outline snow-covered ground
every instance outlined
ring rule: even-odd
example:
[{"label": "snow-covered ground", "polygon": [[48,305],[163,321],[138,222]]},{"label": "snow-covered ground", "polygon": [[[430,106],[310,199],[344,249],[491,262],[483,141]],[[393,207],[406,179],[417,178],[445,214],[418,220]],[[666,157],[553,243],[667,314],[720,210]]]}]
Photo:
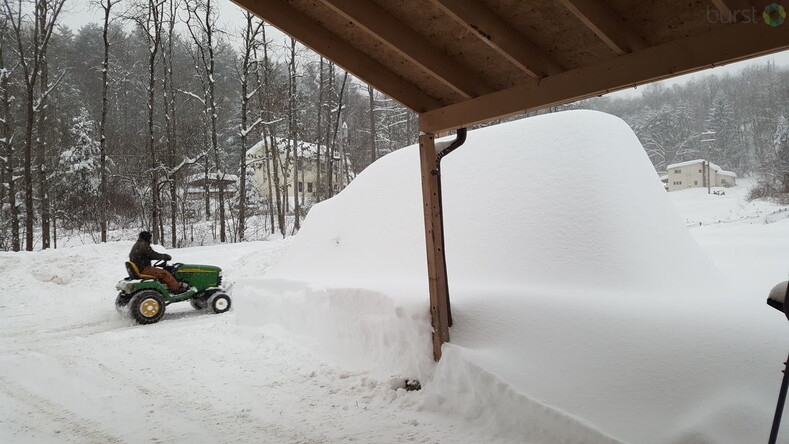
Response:
[{"label": "snow-covered ground", "polygon": [[[417,154],[414,146],[390,154],[365,171],[340,195],[313,208],[300,234],[293,239],[170,250],[177,261],[220,265],[231,287],[235,308],[222,316],[195,312],[188,304],[173,304],[160,324],[136,327],[113,309],[114,283],[125,274],[122,263],[132,243],[128,241],[31,253],[0,253],[0,277],[8,289],[0,295],[0,442],[382,442],[697,443],[766,442],[787,348],[785,317],[763,303],[770,288],[788,275],[789,222],[776,204],[744,201],[748,182],[717,197],[695,189],[665,194],[632,132],[618,119],[589,111],[546,116],[471,132],[466,145],[444,161],[447,250],[455,325],[439,365],[432,363]],[[420,378],[422,391],[403,391],[404,378]]]},{"label": "snow-covered ground", "polygon": [[[122,262],[131,246],[131,241],[30,253],[0,253],[0,268],[6,289],[0,297],[0,311],[4,315],[0,333],[0,443],[215,442],[433,442],[438,435],[457,442],[469,439],[468,431],[446,416],[417,411],[417,394],[394,389],[403,381],[372,378],[367,371],[352,371],[326,363],[286,338],[261,329],[236,325],[236,310],[220,316],[196,312],[187,304],[173,304],[160,324],[138,327],[112,308],[114,282],[125,275]],[[277,260],[290,240],[190,248],[171,251],[180,261],[221,265],[229,282],[259,275]]]}]

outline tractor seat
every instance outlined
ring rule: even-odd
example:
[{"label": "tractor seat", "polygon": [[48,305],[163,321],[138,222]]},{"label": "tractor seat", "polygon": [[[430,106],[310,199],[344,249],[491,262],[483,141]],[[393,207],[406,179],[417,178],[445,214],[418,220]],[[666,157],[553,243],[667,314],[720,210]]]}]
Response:
[{"label": "tractor seat", "polygon": [[147,279],[157,279],[154,276],[140,273],[139,269],[133,262],[127,261],[125,265],[130,278]]}]

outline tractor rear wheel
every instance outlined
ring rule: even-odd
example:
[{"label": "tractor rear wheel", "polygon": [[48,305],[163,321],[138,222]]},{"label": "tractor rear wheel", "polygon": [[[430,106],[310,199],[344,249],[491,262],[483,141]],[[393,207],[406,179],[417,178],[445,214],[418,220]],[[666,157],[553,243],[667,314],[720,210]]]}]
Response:
[{"label": "tractor rear wheel", "polygon": [[161,294],[154,290],[143,290],[134,294],[129,304],[131,316],[138,324],[149,324],[157,322],[162,318],[165,312],[165,302]]},{"label": "tractor rear wheel", "polygon": [[223,313],[229,310],[231,306],[231,299],[227,294],[223,293],[216,293],[209,297],[207,302],[208,306],[213,312],[218,314]]}]

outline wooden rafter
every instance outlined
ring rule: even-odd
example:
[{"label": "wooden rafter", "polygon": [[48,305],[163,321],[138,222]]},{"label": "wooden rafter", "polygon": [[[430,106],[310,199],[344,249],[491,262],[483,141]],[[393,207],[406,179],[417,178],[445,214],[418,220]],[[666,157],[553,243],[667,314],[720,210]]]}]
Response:
[{"label": "wooden rafter", "polygon": [[623,55],[611,60],[548,77],[539,81],[535,80],[508,89],[425,113],[420,116],[420,129],[424,132],[440,132],[530,110],[541,109],[643,84],[748,58],[789,49],[789,27],[772,27],[756,24],[733,24],[717,28],[704,34],[689,37],[649,48],[636,53]]},{"label": "wooden rafter", "polygon": [[411,109],[421,112],[441,107],[442,103],[427,94],[416,86],[391,71],[370,57],[343,40],[312,19],[308,17],[282,0],[261,0],[240,2],[232,0],[241,6],[290,35],[303,44],[311,48],[379,90]]},{"label": "wooden rafter", "polygon": [[441,7],[446,13],[475,34],[487,44],[531,76],[537,78],[559,73],[564,70],[561,66],[546,55],[527,38],[515,28],[478,1],[458,0],[432,0],[435,4]]},{"label": "wooden rafter", "polygon": [[559,0],[562,4],[614,51],[619,55],[644,49],[647,45],[641,36],[629,28],[623,20],[601,0]]},{"label": "wooden rafter", "polygon": [[405,24],[371,1],[345,0],[320,0],[327,6],[377,38],[389,47],[412,62],[418,65],[437,79],[464,97],[469,98],[480,96],[494,91],[480,76],[461,65],[434,46],[431,42],[417,34]]}]

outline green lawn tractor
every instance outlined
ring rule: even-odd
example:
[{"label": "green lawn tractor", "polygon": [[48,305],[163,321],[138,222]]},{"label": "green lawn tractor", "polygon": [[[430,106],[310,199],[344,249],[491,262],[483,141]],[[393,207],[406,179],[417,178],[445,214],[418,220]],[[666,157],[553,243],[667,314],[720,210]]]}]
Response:
[{"label": "green lawn tractor", "polygon": [[222,272],[219,267],[214,266],[176,263],[171,265],[161,261],[153,265],[171,272],[179,282],[184,282],[191,287],[183,293],[171,293],[168,288],[154,277],[140,273],[135,264],[131,262],[126,262],[128,277],[118,282],[115,288],[120,291],[115,302],[116,308],[120,311],[128,310],[132,318],[139,324],[149,324],[157,322],[163,317],[167,305],[188,300],[194,309],[201,310],[208,308],[214,313],[223,313],[229,310],[231,306],[231,300],[221,287]]}]

